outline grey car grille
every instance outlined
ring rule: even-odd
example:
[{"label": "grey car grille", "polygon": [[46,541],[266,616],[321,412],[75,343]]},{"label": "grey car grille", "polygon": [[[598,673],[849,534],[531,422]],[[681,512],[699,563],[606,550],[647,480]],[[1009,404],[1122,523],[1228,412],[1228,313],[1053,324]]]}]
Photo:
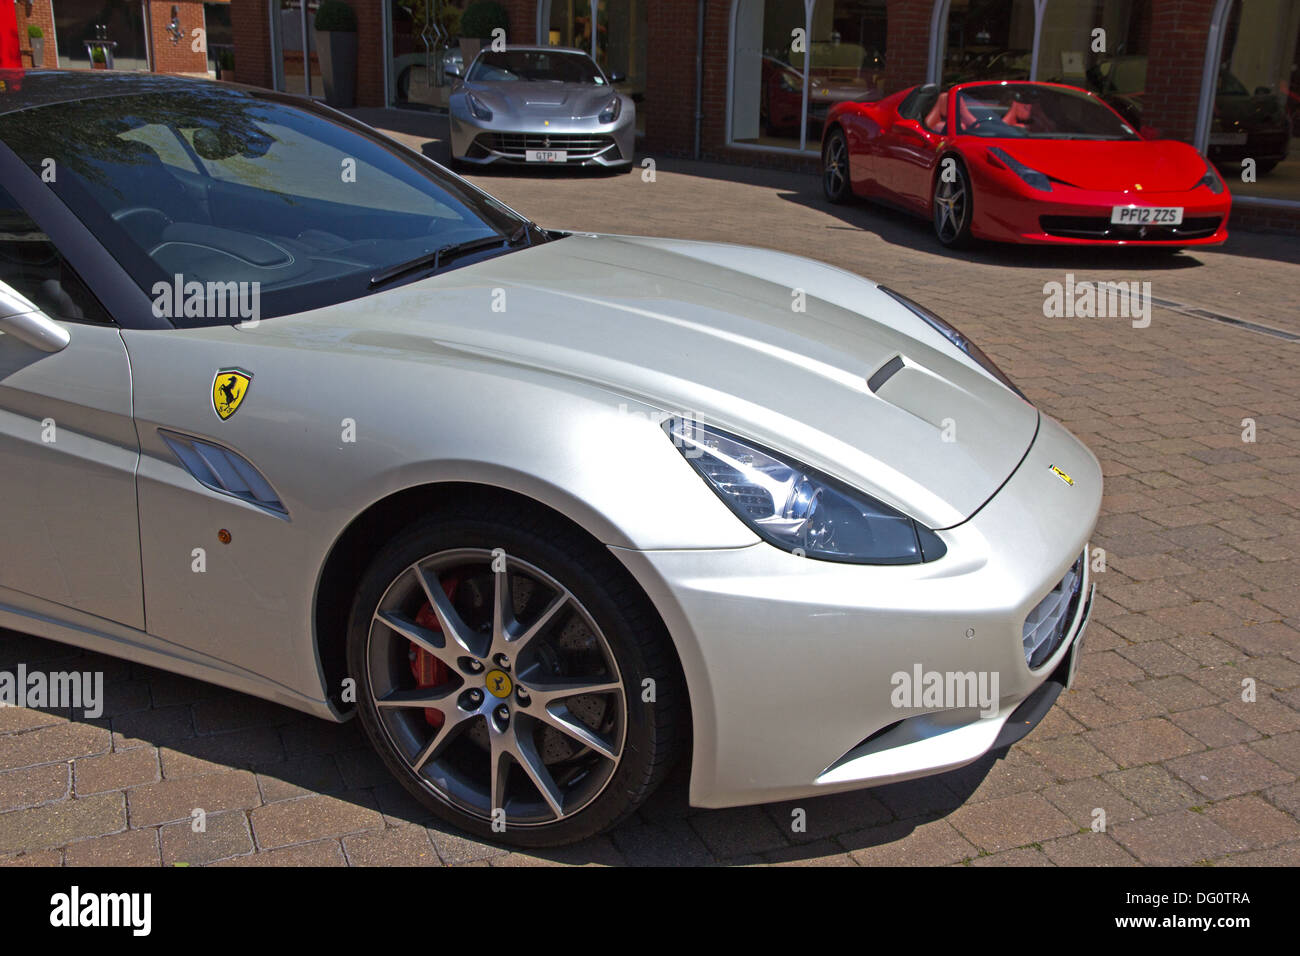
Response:
[{"label": "grey car grille", "polygon": [[263,474],[246,459],[227,448],[185,435],[160,429],[160,435],[182,464],[201,484],[216,491],[227,494],[281,515],[288,515],[287,509]]},{"label": "grey car grille", "polygon": [[1028,616],[1023,626],[1023,646],[1027,663],[1032,669],[1041,666],[1059,647],[1066,636],[1077,609],[1083,578],[1083,556],[1079,557],[1057,586],[1038,604]]},{"label": "grey car grille", "polygon": [[497,132],[481,134],[477,141],[488,149],[523,161],[526,150],[565,150],[569,160],[589,159],[614,146],[613,136],[556,133],[549,134],[514,133]]}]

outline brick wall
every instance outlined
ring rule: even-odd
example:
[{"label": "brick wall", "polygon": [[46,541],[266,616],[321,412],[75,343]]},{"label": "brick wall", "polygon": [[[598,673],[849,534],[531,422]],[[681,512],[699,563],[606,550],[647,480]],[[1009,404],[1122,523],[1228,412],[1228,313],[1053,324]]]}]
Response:
[{"label": "brick wall", "polygon": [[[57,64],[53,13],[51,0],[33,0],[30,15],[24,3],[20,2],[15,5],[21,60],[24,66],[31,65],[42,67],[54,68]],[[44,35],[45,42],[42,63],[32,64],[31,57],[31,46],[27,31],[30,23],[40,27]]]},{"label": "brick wall", "polygon": [[231,0],[232,38],[235,56],[235,68],[233,74],[223,73],[223,77],[244,84],[268,88],[273,87],[269,8],[267,0]]},{"label": "brick wall", "polygon": [[886,43],[886,65],[884,73],[885,95],[890,94],[925,81],[928,64],[932,5],[931,0],[887,0]]},{"label": "brick wall", "polygon": [[[208,69],[206,52],[193,50],[195,41],[193,30],[205,28],[203,4],[201,0],[150,0],[150,44],[152,51],[153,71],[164,73],[205,73]],[[168,29],[171,22],[173,6],[177,11],[181,33],[180,40],[174,40]]]},{"label": "brick wall", "polygon": [[1152,21],[1146,91],[1143,100],[1143,123],[1160,129],[1164,136],[1189,141],[1194,137],[1207,38],[1215,0],[1152,0]]}]

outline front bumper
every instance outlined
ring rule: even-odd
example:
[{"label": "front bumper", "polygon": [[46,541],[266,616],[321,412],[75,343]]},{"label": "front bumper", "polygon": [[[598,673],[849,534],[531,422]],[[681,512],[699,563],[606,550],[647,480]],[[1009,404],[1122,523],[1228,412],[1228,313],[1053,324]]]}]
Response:
[{"label": "front bumper", "polygon": [[[728,550],[642,552],[613,549],[653,599],[675,640],[690,692],[695,742],[689,799],[695,806],[718,807],[797,798],[905,780],[967,765],[994,747],[1011,721],[1023,722],[1018,709],[1066,665],[1087,622],[1090,602],[1080,601],[1059,645],[1039,667],[1029,669],[1022,642],[1024,620],[1081,556],[1100,510],[1101,469],[1089,451],[1056,423],[1044,417],[1035,444],[999,493],[966,522],[940,532],[949,549],[946,557],[928,564],[894,567],[844,565],[799,558],[765,544]],[[997,694],[990,706],[927,706],[927,701],[898,702],[896,676],[918,672],[984,675]],[[1069,486],[1050,470],[1052,464],[1075,478]],[[1092,583],[1085,560],[1082,594],[1090,595]]]},{"label": "front bumper", "polygon": [[[629,167],[633,161],[635,145],[635,119],[622,115],[615,123],[603,125],[590,121],[583,124],[545,125],[537,123],[511,127],[498,120],[479,121],[453,110],[450,118],[452,155],[460,161],[474,165],[593,166],[610,168]],[[568,155],[564,164],[530,163],[527,158],[528,150],[563,150]]]},{"label": "front bumper", "polygon": [[[973,233],[979,238],[994,241],[1041,244],[1156,247],[1215,246],[1227,240],[1227,223],[1231,206],[1230,192],[1215,194],[1206,187],[1176,192],[1099,192],[1055,184],[1051,193],[1032,192],[1018,184],[1010,188],[999,180],[976,187]],[[1112,208],[1131,204],[1154,207],[1183,207],[1183,225],[1176,227],[1154,226],[1144,227],[1110,224]]]}]

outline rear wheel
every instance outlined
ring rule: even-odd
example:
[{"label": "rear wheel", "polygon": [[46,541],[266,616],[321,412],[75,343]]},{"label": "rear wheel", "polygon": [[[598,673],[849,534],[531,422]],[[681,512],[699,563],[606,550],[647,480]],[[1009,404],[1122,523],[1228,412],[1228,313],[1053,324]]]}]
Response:
[{"label": "rear wheel", "polygon": [[963,164],[953,156],[950,165],[946,165],[950,157],[946,157],[940,161],[939,172],[934,184],[932,207],[935,234],[941,243],[952,248],[962,248],[971,243],[971,223],[973,211],[972,193],[968,174]]},{"label": "rear wheel", "polygon": [[358,709],[367,735],[393,773],[442,819],[474,835],[524,846],[547,846],[577,841],[609,828],[631,813],[658,785],[674,757],[680,735],[682,695],[674,657],[655,615],[634,582],[604,551],[558,521],[497,511],[492,518],[458,515],[422,519],[382,550],[362,579],[348,628],[349,667],[357,686]]},{"label": "rear wheel", "polygon": [[832,203],[839,204],[848,201],[851,194],[848,153],[846,137],[841,129],[835,128],[826,138],[823,148],[823,185],[826,198]]}]

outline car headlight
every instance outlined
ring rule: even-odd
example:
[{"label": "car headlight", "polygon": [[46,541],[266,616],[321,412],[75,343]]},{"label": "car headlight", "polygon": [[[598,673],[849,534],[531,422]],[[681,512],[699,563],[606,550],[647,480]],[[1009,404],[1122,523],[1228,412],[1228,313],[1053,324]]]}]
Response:
[{"label": "car headlight", "polygon": [[1048,192],[1052,191],[1052,185],[1046,174],[1031,168],[1021,163],[1005,151],[997,147],[991,147],[987,151],[1013,172],[1028,185],[1035,189]]},{"label": "car headlight", "polygon": [[845,563],[881,565],[912,564],[935,560],[946,554],[946,546],[934,532],[880,501],[764,448],[717,429],[683,418],[672,418],[663,427],[681,453],[719,497],[748,526],[769,543],[801,556]]},{"label": "car headlight", "polygon": [[484,104],[471,92],[467,91],[466,94],[468,104],[473,117],[480,120],[491,120],[493,116],[492,111]]},{"label": "car headlight", "polygon": [[1211,163],[1205,159],[1205,175],[1197,182],[1196,186],[1206,185],[1216,194],[1222,194],[1225,188],[1224,183]]},{"label": "car headlight", "polygon": [[621,96],[615,95],[598,115],[598,121],[601,123],[610,123],[616,121],[621,112]]},{"label": "car headlight", "polygon": [[909,298],[882,285],[877,285],[878,289],[907,308],[941,334],[982,368],[1022,399],[1028,402],[1027,397],[992,360],[989,356],[950,323]]}]

